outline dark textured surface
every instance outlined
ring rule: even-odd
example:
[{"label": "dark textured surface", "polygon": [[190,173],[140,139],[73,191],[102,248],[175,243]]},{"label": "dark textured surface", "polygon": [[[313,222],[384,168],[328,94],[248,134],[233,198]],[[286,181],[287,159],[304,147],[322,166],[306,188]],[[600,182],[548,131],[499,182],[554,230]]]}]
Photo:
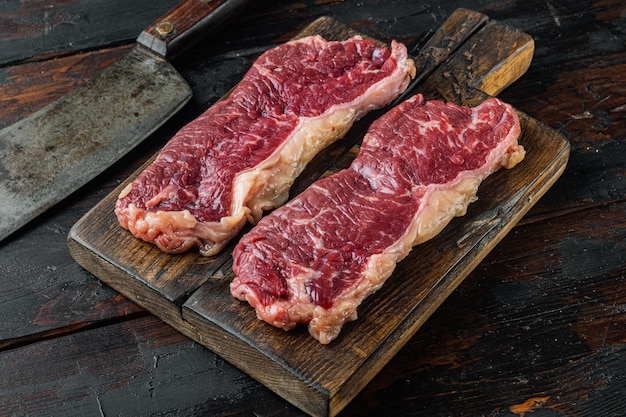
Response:
[{"label": "dark textured surface", "polygon": [[[529,33],[536,41],[535,58],[528,72],[499,96],[567,137],[573,145],[569,164],[560,180],[464,282],[340,416],[522,416],[618,416],[626,414],[626,250],[625,160],[626,110],[626,6],[617,0],[589,1],[444,1],[434,4],[413,1],[258,1],[215,37],[194,47],[174,63],[195,90],[193,102],[135,151],[67,199],[0,244],[0,415],[121,415],[300,416],[304,414],[208,350],[192,342],[115,293],[77,265],[69,255],[65,238],[71,226],[150,156],[181,125],[229,90],[260,52],[292,36],[318,16],[331,15],[374,37],[417,44],[458,6],[474,9]],[[65,1],[6,1],[0,7],[0,78],[1,127],[11,124],[86,80],[122,55],[140,31],[175,2]]]}]

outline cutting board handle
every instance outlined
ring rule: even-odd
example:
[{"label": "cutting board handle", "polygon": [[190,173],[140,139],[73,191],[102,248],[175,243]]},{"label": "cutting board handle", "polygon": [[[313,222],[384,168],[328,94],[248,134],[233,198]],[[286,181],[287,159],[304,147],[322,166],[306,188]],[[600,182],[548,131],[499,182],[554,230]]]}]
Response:
[{"label": "cutting board handle", "polygon": [[531,36],[515,28],[497,21],[490,21],[483,28],[468,39],[455,53],[452,57],[441,64],[433,74],[428,77],[420,87],[426,91],[438,91],[446,101],[451,101],[468,105],[474,105],[485,99],[485,93],[490,96],[496,96],[520,77],[527,71],[531,63],[534,52],[534,41]]},{"label": "cutting board handle", "polygon": [[137,39],[138,43],[169,60],[180,54],[200,39],[214,32],[230,17],[241,9],[249,1],[245,0],[186,0],[179,3],[142,32]]},{"label": "cutting board handle", "polygon": [[432,74],[435,69],[443,63],[470,38],[487,24],[489,20],[488,16],[470,9],[458,8],[447,19],[444,23],[433,32],[425,36],[425,43],[416,46],[412,52],[418,51],[414,59],[416,68],[416,76],[405,91],[393,102],[392,106],[399,104],[414,93],[416,88],[425,79]]},{"label": "cutting board handle", "polygon": [[480,12],[459,8],[454,11],[443,24],[432,33],[425,36],[425,42],[414,49],[418,51],[415,57],[416,77],[404,93],[394,101],[393,105],[398,104],[419,91],[438,91],[446,101],[468,104],[468,99],[476,95],[478,98],[470,100],[477,104],[476,100],[484,99],[484,93],[494,97],[525,73],[530,65],[534,51],[534,40],[527,34],[515,28],[496,21],[490,21],[488,17]]}]

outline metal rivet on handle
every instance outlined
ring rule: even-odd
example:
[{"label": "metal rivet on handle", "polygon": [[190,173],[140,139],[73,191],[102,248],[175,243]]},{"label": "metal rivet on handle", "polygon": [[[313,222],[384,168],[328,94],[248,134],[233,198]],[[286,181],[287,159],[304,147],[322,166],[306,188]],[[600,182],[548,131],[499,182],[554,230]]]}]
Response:
[{"label": "metal rivet on handle", "polygon": [[159,34],[160,35],[164,37],[170,34],[174,31],[175,27],[172,23],[168,21],[166,21],[159,23],[156,27],[156,29]]}]

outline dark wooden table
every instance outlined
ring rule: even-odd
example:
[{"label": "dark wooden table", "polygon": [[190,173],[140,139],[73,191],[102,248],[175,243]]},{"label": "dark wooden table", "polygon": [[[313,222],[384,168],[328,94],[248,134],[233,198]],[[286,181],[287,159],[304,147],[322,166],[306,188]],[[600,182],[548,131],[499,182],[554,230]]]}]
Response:
[{"label": "dark wooden table", "polygon": [[[65,239],[72,225],[163,145],[173,132],[225,93],[236,82],[260,52],[288,39],[317,17],[327,14],[381,40],[397,39],[414,46],[458,7],[470,8],[529,33],[536,41],[535,59],[527,73],[499,97],[564,135],[571,143],[570,163],[556,184],[458,288],[393,359],[339,416],[626,416],[626,12],[626,4],[618,0],[586,1],[442,1],[435,4],[419,1],[256,1],[220,32],[174,62],[194,89],[193,102],[137,149],[80,190],[0,244],[0,415],[213,416],[301,416],[305,414],[201,345],[190,340],[100,282],[71,259]],[[0,2],[0,127],[8,125],[44,106],[121,57],[140,31],[174,4],[174,0],[104,0],[100,1],[6,0]]]}]

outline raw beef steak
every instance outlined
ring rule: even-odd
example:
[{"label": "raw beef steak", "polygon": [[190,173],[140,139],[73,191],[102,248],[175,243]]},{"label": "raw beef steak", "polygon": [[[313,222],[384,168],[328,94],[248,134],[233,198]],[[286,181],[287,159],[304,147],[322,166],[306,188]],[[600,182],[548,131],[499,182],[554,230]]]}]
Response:
[{"label": "raw beef steak", "polygon": [[524,158],[525,150],[516,142],[520,132],[518,117],[512,108],[497,99],[489,99],[477,107],[471,108],[435,101],[426,102],[420,94],[401,104],[373,123],[365,137],[359,154],[348,169],[317,181],[300,195],[263,219],[240,240],[233,253],[235,278],[231,284],[231,294],[255,307],[258,317],[277,327],[288,330],[300,323],[308,323],[311,335],[324,345],[337,337],[344,322],[357,319],[357,307],[366,297],[380,288],[395,268],[396,264],[408,254],[412,247],[433,237],[454,217],[465,214],[467,206],[475,200],[478,187],[483,179],[501,167],[511,168]]},{"label": "raw beef steak", "polygon": [[215,104],[203,114],[180,130],[161,151],[155,161],[121,192],[115,210],[120,224],[141,239],[153,243],[166,252],[181,253],[197,245],[204,256],[216,254],[236,235],[247,221],[256,223],[264,211],[280,205],[286,201],[290,186],[309,161],[325,146],[343,136],[357,118],[369,111],[387,104],[404,91],[415,70],[413,61],[409,59],[404,45],[393,42],[390,49],[357,37],[341,42],[328,42],[317,35],[281,45],[262,54],[228,98]]}]

